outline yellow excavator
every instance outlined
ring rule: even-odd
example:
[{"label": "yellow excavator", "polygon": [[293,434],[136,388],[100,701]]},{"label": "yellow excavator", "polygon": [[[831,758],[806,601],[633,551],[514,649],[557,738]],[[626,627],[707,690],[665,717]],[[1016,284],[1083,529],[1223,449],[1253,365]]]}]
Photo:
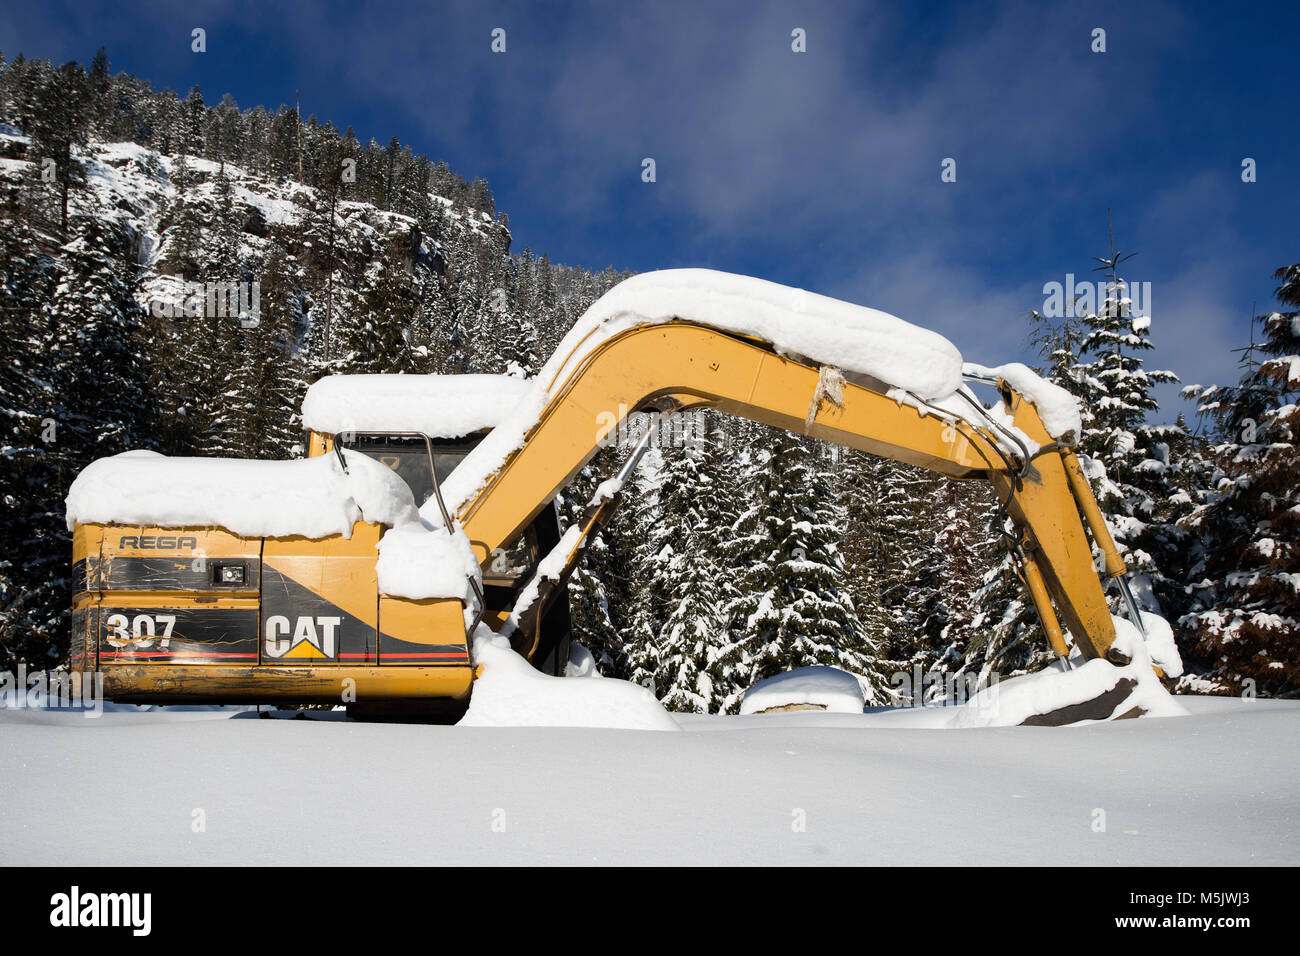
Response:
[{"label": "yellow excavator", "polygon": [[[1051,435],[1020,377],[965,365],[965,381],[996,390],[997,402],[986,409],[965,384],[945,401],[908,391],[870,374],[839,371],[835,355],[809,356],[745,325],[647,308],[643,314],[621,307],[567,340],[536,381],[494,376],[330,376],[313,386],[304,405],[308,458],[345,474],[370,458],[401,479],[429,525],[462,532],[479,566],[460,597],[386,593],[376,569],[376,549],[388,529],[374,514],[359,514],[343,533],[260,533],[223,527],[217,517],[198,524],[140,520],[135,513],[74,509],[70,501],[75,577],[71,669],[101,672],[107,699],[141,703],[346,703],[354,712],[394,713],[465,704],[475,686],[474,635],[483,626],[509,637],[513,647],[546,674],[562,675],[569,656],[568,578],[591,537],[619,504],[621,479],[602,486],[579,523],[562,536],[553,501],[575,475],[639,412],[660,415],[705,407],[928,469],[952,479],[989,481],[1013,528],[1019,572],[1056,656],[1126,663],[1094,559],[1094,544],[1138,628],[1142,627],[1119,555],[1073,448],[1077,433]],[[1054,723],[1121,714],[1111,699],[1096,713],[1074,711]],[[795,322],[816,322],[804,293],[794,293]],[[647,429],[617,478],[626,478],[650,442]],[[439,404],[461,410],[439,420]],[[286,463],[254,462],[249,469],[281,467]],[[501,422],[513,415],[514,438]]]}]

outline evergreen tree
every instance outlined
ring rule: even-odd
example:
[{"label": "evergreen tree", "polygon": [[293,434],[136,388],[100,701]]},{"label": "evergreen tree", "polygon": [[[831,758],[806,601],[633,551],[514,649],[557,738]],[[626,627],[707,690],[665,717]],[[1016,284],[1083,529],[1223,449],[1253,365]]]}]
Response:
[{"label": "evergreen tree", "polygon": [[[629,679],[632,667],[627,650],[627,636],[631,630],[629,614],[638,585],[632,570],[635,552],[629,509],[625,500],[607,525],[595,533],[570,580],[569,597],[574,638],[591,652],[602,676]],[[626,450],[613,447],[601,451],[561,494],[561,515],[567,525],[580,520],[598,485],[621,467]]]},{"label": "evergreen tree", "polygon": [[727,505],[734,479],[721,428],[714,420],[705,425],[705,415],[677,416],[677,424],[686,423],[688,430],[668,427],[673,440],[661,449],[653,514],[638,550],[643,612],[633,626],[638,642],[631,661],[634,677],[652,681],[663,705],[673,711],[707,712],[718,710],[735,692],[734,688],[714,682],[718,673],[712,666],[728,644],[727,622],[722,610],[735,599],[722,563],[722,533],[735,520]]},{"label": "evergreen tree", "polygon": [[1161,610],[1150,585],[1157,580],[1168,591],[1171,581],[1160,565],[1176,551],[1178,536],[1172,531],[1177,515],[1167,511],[1172,496],[1169,444],[1178,434],[1176,426],[1151,425],[1146,418],[1159,407],[1151,389],[1157,384],[1178,382],[1173,372],[1146,370],[1142,355],[1154,347],[1150,337],[1150,316],[1135,311],[1118,267],[1130,257],[1114,250],[1113,243],[1108,257],[1098,258],[1108,280],[1103,303],[1083,318],[1087,332],[1081,347],[1081,362],[1068,376],[1081,400],[1084,431],[1079,447],[1090,460],[1099,504],[1108,516],[1116,542],[1136,576],[1134,585],[1138,598],[1151,610]]},{"label": "evergreen tree", "polygon": [[32,161],[30,180],[34,195],[49,199],[57,211],[51,214],[43,202],[29,211],[39,214],[34,223],[43,227],[56,222],[59,236],[65,239],[69,236],[69,209],[73,194],[84,187],[86,180],[84,169],[75,155],[76,148],[86,146],[90,121],[89,88],[85,74],[76,63],[68,63],[50,75],[38,92],[28,127],[32,142],[29,157]]},{"label": "evergreen tree", "polygon": [[112,86],[109,70],[109,62],[105,48],[101,45],[92,60],[88,75],[87,87],[89,95],[89,104],[92,127],[100,138],[106,138],[112,136],[114,121],[114,102]]},{"label": "evergreen tree", "polygon": [[174,200],[168,205],[163,222],[168,231],[163,258],[166,267],[181,278],[194,280],[200,275],[203,265],[204,227],[210,210],[198,195],[199,179],[192,169],[185,154],[181,154],[171,165],[169,179],[176,193]]},{"label": "evergreen tree", "polygon": [[741,558],[739,597],[726,608],[734,629],[733,642],[715,663],[716,681],[739,688],[724,701],[728,712],[738,707],[743,690],[760,680],[799,667],[819,664],[839,667],[859,676],[867,701],[883,700],[886,684],[878,669],[879,647],[865,634],[843,585],[844,568],[839,552],[838,510],[829,477],[816,471],[806,440],[777,429],[769,434],[770,450],[757,456],[744,478],[749,504],[737,520],[734,556]]},{"label": "evergreen tree", "polygon": [[1053,655],[1023,578],[1013,547],[1011,522],[995,507],[990,510],[992,532],[998,535],[970,601],[974,610],[964,657],[966,674],[974,677],[973,686],[968,682],[967,689],[982,689],[997,680],[1039,670],[1053,660]]},{"label": "evergreen tree", "polygon": [[927,671],[935,660],[937,636],[933,612],[943,583],[940,570],[942,558],[935,546],[940,517],[938,511],[940,478],[917,467],[886,460],[882,465],[884,492],[879,504],[876,532],[888,552],[881,576],[880,598],[894,624],[893,641],[885,650],[885,656],[906,672]]},{"label": "evergreen tree", "polygon": [[[845,569],[845,586],[853,601],[856,612],[867,634],[879,643],[882,652],[887,658],[891,649],[902,643],[899,615],[886,605],[884,593],[890,576],[899,559],[896,543],[888,540],[882,530],[886,510],[887,488],[892,475],[892,461],[856,451],[847,451],[836,477],[837,495],[845,514],[842,552]],[[901,668],[899,662],[881,663],[893,672]]]},{"label": "evergreen tree", "polygon": [[118,453],[145,443],[145,428],[149,409],[142,310],[134,296],[136,278],[125,235],[93,217],[78,221],[79,232],[62,250],[62,274],[45,312],[55,335],[55,362],[52,374],[54,385],[62,399],[60,419],[65,425],[60,445],[73,463],[83,465],[94,458]]},{"label": "evergreen tree", "polygon": [[417,343],[412,341],[418,301],[412,278],[401,261],[400,243],[392,243],[375,258],[360,283],[356,299],[346,318],[337,329],[337,361],[333,367],[342,372],[417,372],[418,356],[414,349]]},{"label": "evergreen tree", "polygon": [[[1300,412],[1295,401],[1300,394],[1300,311],[1270,313],[1263,321],[1265,340],[1257,349],[1265,358],[1257,364],[1251,361],[1237,386],[1196,389],[1202,411],[1217,420],[1219,442],[1213,449],[1214,471],[1209,498],[1182,522],[1203,542],[1202,558],[1189,575],[1196,604],[1182,622],[1195,633],[1195,653],[1214,685],[1229,692],[1249,691],[1269,695],[1294,693],[1300,683],[1300,586],[1300,487],[1295,480],[1300,471]],[[1300,264],[1277,269],[1277,298],[1285,305],[1300,306]]]},{"label": "evergreen tree", "polygon": [[257,323],[235,327],[240,357],[231,375],[231,412],[226,430],[230,452],[241,457],[282,459],[301,454],[301,420],[298,410],[307,385],[297,343],[304,320],[300,296],[295,280],[297,263],[278,248],[273,248],[262,264]]},{"label": "evergreen tree", "polygon": [[59,420],[55,417],[51,359],[55,342],[41,309],[52,292],[53,263],[37,248],[37,238],[20,218],[15,191],[9,190],[0,213],[8,221],[0,233],[0,490],[7,520],[0,524],[0,668],[11,671],[19,662],[44,667],[63,642],[67,604],[66,529],[62,523],[60,491],[65,470],[59,454]]},{"label": "evergreen tree", "polygon": [[980,532],[972,487],[948,479],[942,486],[941,526],[935,537],[940,582],[931,614],[930,629],[936,633],[938,652],[929,669],[938,679],[932,682],[936,697],[948,695],[967,671],[971,653],[981,640],[978,609],[970,599],[982,583],[989,545]]}]

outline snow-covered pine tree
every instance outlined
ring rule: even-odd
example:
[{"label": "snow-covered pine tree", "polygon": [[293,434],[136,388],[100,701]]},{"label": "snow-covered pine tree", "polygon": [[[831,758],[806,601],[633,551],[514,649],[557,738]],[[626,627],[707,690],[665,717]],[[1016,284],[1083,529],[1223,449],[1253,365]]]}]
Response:
[{"label": "snow-covered pine tree", "polygon": [[298,264],[277,245],[272,245],[263,259],[260,270],[257,324],[232,328],[238,344],[238,360],[228,371],[231,414],[224,419],[231,453],[241,457],[283,459],[302,453],[299,409],[306,386],[304,365],[297,346],[304,319],[300,291],[297,286]]},{"label": "snow-covered pine tree", "polygon": [[44,313],[57,339],[51,379],[62,406],[55,409],[61,426],[59,447],[66,461],[79,467],[98,457],[148,445],[146,426],[152,414],[152,397],[146,369],[143,311],[133,294],[137,279],[128,240],[121,230],[90,216],[76,220],[76,235],[61,249],[61,276]]},{"label": "snow-covered pine tree", "polygon": [[486,358],[492,345],[476,334],[477,323],[487,296],[485,287],[488,283],[479,270],[479,260],[469,243],[453,241],[448,244],[448,258],[445,288],[446,313],[444,317],[444,327],[441,331],[447,348],[447,367],[443,370],[451,375],[484,371],[479,363]]},{"label": "snow-covered pine tree", "polygon": [[506,372],[523,375],[534,373],[543,360],[538,350],[538,333],[537,324],[538,302],[537,269],[530,249],[526,248],[523,257],[511,257],[507,265],[506,277],[508,296],[503,333],[503,359]]},{"label": "snow-covered pine tree", "polygon": [[205,132],[207,112],[200,86],[195,84],[182,105],[182,116],[180,130],[180,149],[192,156],[203,156],[205,152]]},{"label": "snow-covered pine tree", "polygon": [[36,625],[35,633],[54,636],[46,651],[49,663],[66,653],[69,584],[69,537],[63,524],[61,499],[78,470],[96,458],[150,445],[147,431],[152,403],[145,371],[141,311],[133,295],[135,279],[126,236],[112,226],[90,216],[73,219],[74,237],[59,250],[59,278],[41,315],[52,341],[47,384],[48,449],[53,460],[40,469],[52,482],[41,499],[48,504],[21,551],[28,583],[22,599],[25,620]]},{"label": "snow-covered pine tree", "polygon": [[937,475],[907,464],[886,460],[882,463],[884,492],[879,505],[877,531],[884,548],[880,592],[883,604],[895,625],[893,641],[885,648],[885,656],[901,670],[912,674],[918,666],[925,672],[933,662],[936,651],[932,611],[938,601],[942,580],[940,567],[942,558],[935,545],[940,518],[938,506],[941,481]]},{"label": "snow-covered pine tree", "polygon": [[[205,288],[205,307],[196,327],[192,320],[183,323],[194,336],[186,344],[209,367],[202,369],[199,380],[211,406],[202,417],[211,423],[204,447],[211,454],[240,456],[259,441],[250,434],[250,421],[258,416],[252,405],[258,399],[248,393],[243,380],[249,365],[257,360],[247,333],[261,317],[253,314],[254,304],[260,311],[260,284],[256,303],[252,291],[252,271],[245,260],[242,230],[243,214],[235,198],[234,184],[223,165],[215,176],[211,209],[203,236],[200,276]],[[205,343],[201,350],[192,349],[195,342]],[[218,289],[215,297],[206,293]]]},{"label": "snow-covered pine tree", "polygon": [[[0,458],[0,464],[11,464],[18,449],[30,447],[36,438],[43,409],[49,402],[49,381],[48,366],[51,342],[39,312],[50,295],[51,261],[38,249],[37,237],[21,218],[16,189],[9,187],[0,200],[0,215],[6,222],[0,233],[0,395],[0,444],[9,451]],[[5,489],[16,487],[6,482]]]},{"label": "snow-covered pine tree", "polygon": [[339,345],[349,321],[360,322],[356,312],[357,290],[367,273],[371,257],[377,250],[344,224],[340,205],[349,184],[344,181],[342,144],[334,142],[322,160],[321,188],[296,190],[293,199],[304,209],[297,243],[290,248],[305,266],[305,283],[312,291],[308,313],[308,333],[304,344],[313,377],[338,371],[347,347]]},{"label": "snow-covered pine tree", "polygon": [[93,130],[100,139],[108,139],[112,137],[113,129],[114,108],[109,63],[105,47],[101,46],[93,58],[87,74],[88,106]]},{"label": "snow-covered pine tree", "polygon": [[29,215],[35,214],[34,223],[40,228],[56,227],[61,238],[65,240],[69,237],[69,212],[75,193],[84,188],[86,181],[85,171],[75,152],[87,143],[91,118],[88,82],[82,69],[75,63],[69,63],[55,71],[51,71],[37,94],[28,127],[31,138],[29,179],[33,196],[43,197],[47,202],[29,202]]},{"label": "snow-covered pine tree", "polygon": [[829,476],[815,467],[807,440],[778,429],[767,429],[767,451],[758,453],[741,479],[747,505],[736,522],[732,558],[739,559],[737,597],[726,609],[733,628],[732,643],[715,663],[716,681],[738,688],[725,700],[725,711],[735,711],[744,690],[760,680],[798,667],[819,664],[838,667],[858,675],[867,701],[884,700],[888,681],[880,671],[880,649],[865,632],[844,586],[844,567],[839,551],[842,517]]},{"label": "snow-covered pine tree", "polygon": [[[1300,488],[1300,408],[1300,312],[1273,312],[1263,319],[1265,341],[1255,349],[1265,357],[1256,364],[1252,359],[1237,386],[1192,389],[1203,412],[1217,420],[1219,442],[1213,449],[1215,471],[1208,500],[1182,522],[1203,542],[1203,557],[1189,578],[1196,604],[1181,622],[1195,634],[1195,655],[1213,686],[1228,693],[1293,694],[1300,688]],[[1283,305],[1300,306],[1300,263],[1278,269],[1276,296]]]},{"label": "snow-covered pine tree", "polygon": [[884,594],[890,569],[898,560],[894,542],[887,540],[883,531],[888,485],[894,473],[891,461],[862,452],[845,450],[836,478],[837,496],[844,510],[842,553],[845,569],[845,588],[852,598],[856,612],[866,634],[878,643],[882,657],[881,669],[893,672],[901,669],[901,662],[883,660],[901,642],[899,614],[885,603]]},{"label": "snow-covered pine tree", "polygon": [[1079,371],[1080,352],[1088,331],[1081,317],[1077,316],[1072,305],[1062,309],[1064,315],[1057,316],[1034,310],[1028,312],[1029,331],[1026,337],[1026,345],[1033,349],[1042,360],[1034,364],[1035,371],[1081,398],[1083,394]]},{"label": "snow-covered pine tree", "polygon": [[412,337],[416,324],[418,293],[415,277],[407,269],[402,255],[410,240],[400,236],[379,249],[360,280],[348,314],[335,316],[335,361],[331,367],[337,373],[405,373],[417,371],[421,360]]},{"label": "snow-covered pine tree", "polygon": [[210,210],[199,196],[198,189],[202,185],[201,178],[194,170],[187,156],[181,153],[170,165],[169,181],[176,194],[166,207],[160,226],[165,230],[164,247],[161,258],[162,266],[172,274],[191,280],[197,279],[203,267],[203,249],[204,229]]},{"label": "snow-covered pine tree", "polygon": [[1011,523],[998,509],[995,502],[985,513],[991,535],[995,537],[988,549],[983,572],[970,601],[975,613],[971,621],[970,638],[965,651],[965,672],[975,676],[975,687],[981,689],[993,681],[1040,669],[1053,659],[1042,626],[1020,574],[1018,563],[1012,552]]},{"label": "snow-covered pine tree", "polygon": [[216,107],[209,111],[204,137],[207,157],[217,162],[239,164],[241,159],[242,147],[240,140],[240,112],[236,102],[230,94],[226,92]]},{"label": "snow-covered pine tree", "polygon": [[649,612],[639,623],[648,633],[642,633],[632,661],[634,674],[653,678],[658,697],[669,710],[714,713],[736,689],[714,683],[717,675],[712,665],[729,643],[725,609],[736,597],[722,562],[722,539],[736,517],[730,505],[735,476],[721,428],[713,416],[689,414],[660,422],[672,439],[660,449],[662,463],[657,475],[654,516],[637,551],[639,580]]},{"label": "snow-covered pine tree", "polygon": [[[658,682],[661,648],[658,640],[666,615],[666,606],[657,594],[646,585],[652,554],[649,544],[660,516],[658,501],[659,478],[664,466],[661,449],[651,446],[624,487],[623,516],[628,533],[624,540],[628,573],[624,612],[625,622],[621,643],[626,662],[626,678],[645,687],[658,695],[662,692]],[[646,422],[645,416],[635,415],[628,422],[629,433],[638,435]]]},{"label": "snow-covered pine tree", "polygon": [[546,358],[553,354],[563,336],[581,314],[581,310],[573,309],[565,310],[561,307],[557,286],[556,271],[545,254],[537,258],[534,268],[535,277],[533,285],[535,289],[532,312],[532,322],[538,333],[539,364],[545,362]]},{"label": "snow-covered pine tree", "polygon": [[8,221],[0,232],[0,495],[7,519],[0,523],[0,669],[11,670],[20,662],[43,668],[60,645],[68,602],[62,583],[67,579],[63,552],[68,539],[61,519],[63,475],[66,471],[58,455],[59,423],[53,414],[55,398],[51,374],[54,343],[42,311],[52,292],[53,262],[38,249],[36,236],[22,219],[15,190],[8,189],[0,206],[0,216]]},{"label": "snow-covered pine tree", "polygon": [[281,105],[271,120],[268,136],[268,161],[265,167],[270,175],[285,180],[296,177],[298,152],[297,147],[299,128],[299,115],[296,109]]},{"label": "snow-covered pine tree", "polygon": [[940,527],[934,539],[934,549],[938,559],[939,583],[925,631],[934,634],[937,653],[928,668],[933,677],[931,699],[949,698],[964,679],[972,654],[982,639],[978,608],[970,599],[982,583],[991,546],[979,521],[981,513],[988,510],[988,493],[972,484],[945,480],[941,487]]},{"label": "snow-covered pine tree", "polygon": [[159,386],[164,407],[185,409],[183,442],[189,454],[234,454],[240,445],[232,433],[239,430],[238,396],[232,392],[232,373],[242,365],[241,340],[237,337],[238,317],[229,313],[231,303],[239,303],[238,283],[246,280],[240,236],[241,215],[234,198],[233,185],[223,170],[210,184],[195,171],[183,154],[172,164],[173,182],[178,194],[171,210],[174,224],[168,237],[164,267],[173,270],[175,296],[171,316],[151,317],[151,326],[161,332],[170,346],[168,365],[172,374]]},{"label": "snow-covered pine tree", "polygon": [[[634,549],[629,517],[630,511],[626,497],[607,525],[596,532],[570,578],[569,597],[574,639],[591,651],[601,675],[625,679],[629,677],[631,669],[626,648],[626,638],[630,631],[629,613],[634,585],[631,565]],[[559,496],[561,519],[565,527],[581,520],[597,487],[621,468],[627,450],[614,446],[600,451]]]},{"label": "snow-covered pine tree", "polygon": [[1150,335],[1150,316],[1135,308],[1118,267],[1133,256],[1115,250],[1112,241],[1108,257],[1096,257],[1107,281],[1103,300],[1081,318],[1087,331],[1080,348],[1079,362],[1060,383],[1079,398],[1083,414],[1083,433],[1080,446],[1099,504],[1108,517],[1116,542],[1134,573],[1135,596],[1150,610],[1161,610],[1153,585],[1167,593],[1175,586],[1161,565],[1172,560],[1180,541],[1173,524],[1179,515],[1170,511],[1174,493],[1171,480],[1170,441],[1177,441],[1178,426],[1149,424],[1148,417],[1160,407],[1151,390],[1158,384],[1179,381],[1171,371],[1145,369],[1143,355],[1154,347]]}]

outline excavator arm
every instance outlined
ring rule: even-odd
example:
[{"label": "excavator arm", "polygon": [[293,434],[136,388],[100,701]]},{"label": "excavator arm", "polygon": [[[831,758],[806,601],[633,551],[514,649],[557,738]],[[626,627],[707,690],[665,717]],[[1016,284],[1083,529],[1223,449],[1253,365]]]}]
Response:
[{"label": "excavator arm", "polygon": [[[1115,640],[1115,629],[1094,564],[1085,519],[1106,559],[1108,575],[1125,572],[1070,446],[1052,440],[1032,403],[1002,382],[997,383],[1018,430],[1041,447],[1033,456],[1012,457],[990,427],[926,411],[888,396],[886,384],[860,378],[844,384],[842,405],[821,403],[810,423],[805,420],[817,391],[821,370],[815,365],[779,354],[767,343],[688,322],[636,325],[587,350],[548,387],[546,408],[522,444],[458,510],[457,518],[485,566],[496,549],[507,545],[600,449],[625,417],[638,410],[670,411],[707,407],[928,469],[951,478],[988,481],[1017,529],[1022,573],[1055,651],[1064,657],[1066,648],[1057,613],[1085,658],[1105,657]],[[579,555],[576,547],[566,561],[565,574]]]}]

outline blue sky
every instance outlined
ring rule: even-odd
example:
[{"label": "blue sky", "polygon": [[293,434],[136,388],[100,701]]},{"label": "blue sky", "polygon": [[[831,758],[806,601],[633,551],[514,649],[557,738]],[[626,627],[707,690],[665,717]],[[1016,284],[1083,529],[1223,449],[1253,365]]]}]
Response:
[{"label": "blue sky", "polygon": [[[385,143],[392,135],[469,177],[484,175],[511,221],[517,251],[527,245],[559,262],[639,271],[693,264],[760,276],[888,310],[948,335],[969,359],[989,364],[1021,357],[1026,310],[1043,305],[1043,283],[1094,277],[1091,257],[1106,252],[1106,209],[1112,209],[1118,248],[1140,252],[1127,268],[1130,280],[1151,282],[1153,366],[1172,368],[1188,383],[1235,379],[1230,348],[1243,344],[1252,303],[1272,309],[1272,269],[1300,260],[1300,125],[1295,123],[1300,4],[1032,3],[521,3],[318,4],[9,3],[0,12],[0,51],[87,62],[102,43],[114,67],[184,93],[197,82],[210,104],[229,91],[243,107],[288,103],[299,88],[305,111]],[[1189,409],[1170,387],[1161,392],[1163,419]],[[207,53],[190,52],[190,31],[207,30]],[[507,53],[491,53],[491,30],[506,29]],[[791,52],[791,30],[806,30],[807,53]],[[940,163],[955,158],[957,182],[940,182]],[[641,182],[643,158],[656,159],[657,182]],[[1106,29],[1106,53],[1089,50],[1095,27]],[[1245,157],[1257,161],[1258,181],[1240,181]]]}]

